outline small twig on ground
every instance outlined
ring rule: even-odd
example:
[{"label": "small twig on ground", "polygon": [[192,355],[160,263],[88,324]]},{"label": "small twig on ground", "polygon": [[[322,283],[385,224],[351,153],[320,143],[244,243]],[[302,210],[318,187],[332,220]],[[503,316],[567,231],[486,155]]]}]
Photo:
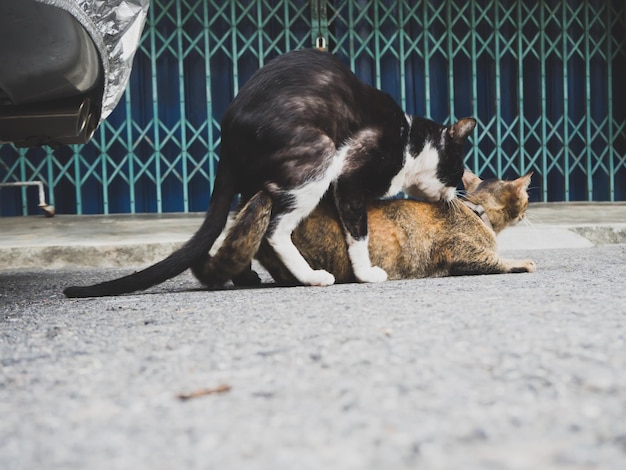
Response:
[{"label": "small twig on ground", "polygon": [[226,384],[222,384],[212,388],[201,389],[193,391],[189,393],[180,393],[176,395],[178,399],[183,400],[183,401],[204,396],[208,395],[225,393],[231,390],[231,386]]}]

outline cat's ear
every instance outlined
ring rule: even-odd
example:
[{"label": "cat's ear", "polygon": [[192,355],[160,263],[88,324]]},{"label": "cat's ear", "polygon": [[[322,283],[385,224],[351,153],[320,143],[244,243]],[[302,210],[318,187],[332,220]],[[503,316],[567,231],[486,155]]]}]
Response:
[{"label": "cat's ear", "polygon": [[512,182],[512,184],[515,190],[516,195],[519,196],[528,189],[533,173],[532,170],[524,176],[518,178]]},{"label": "cat's ear", "polygon": [[476,125],[476,120],[472,118],[463,118],[453,125],[448,128],[448,133],[451,139],[458,143],[463,143],[467,136],[472,132]]},{"label": "cat's ear", "polygon": [[468,169],[465,169],[462,177],[462,181],[465,189],[467,193],[473,192],[479,186],[482,181],[478,176]]}]

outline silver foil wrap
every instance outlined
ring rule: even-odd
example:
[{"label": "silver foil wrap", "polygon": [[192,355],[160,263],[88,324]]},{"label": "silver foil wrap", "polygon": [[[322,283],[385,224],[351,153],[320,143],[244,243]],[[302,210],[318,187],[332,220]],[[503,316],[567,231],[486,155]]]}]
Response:
[{"label": "silver foil wrap", "polygon": [[105,76],[101,120],[105,119],[114,109],[124,92],[130,75],[134,55],[139,43],[144,25],[149,5],[149,0],[37,0],[38,2],[56,6],[67,11],[77,19],[91,36],[100,54]]}]

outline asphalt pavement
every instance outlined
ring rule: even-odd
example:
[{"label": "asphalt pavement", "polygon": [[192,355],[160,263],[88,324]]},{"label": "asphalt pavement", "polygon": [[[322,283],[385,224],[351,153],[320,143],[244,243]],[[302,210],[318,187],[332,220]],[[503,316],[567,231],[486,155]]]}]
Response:
[{"label": "asphalt pavement", "polygon": [[[64,286],[114,278],[147,260],[130,258],[125,267],[109,267],[100,250],[91,252],[104,259],[98,267],[83,267],[84,260],[63,263],[41,258],[39,266],[15,263],[0,271],[0,469],[170,469],[174,468],[313,469],[626,469],[626,245],[621,240],[624,206],[615,206],[588,208],[586,219],[564,220],[562,212],[551,219],[554,207],[531,207],[532,226],[509,229],[510,239],[500,239],[503,255],[534,259],[538,269],[536,273],[456,277],[317,287],[277,288],[263,272],[264,288],[203,291],[188,273],[142,293],[102,299],[65,299],[61,292]],[[0,252],[25,261],[38,252],[8,247],[9,231],[0,217]],[[90,241],[76,247],[106,247],[118,254],[118,247],[93,235]],[[76,223],[62,217],[51,219],[28,218],[29,222]],[[50,237],[39,249],[62,246]],[[158,240],[154,223],[146,237]],[[170,225],[179,230],[187,216]]]}]

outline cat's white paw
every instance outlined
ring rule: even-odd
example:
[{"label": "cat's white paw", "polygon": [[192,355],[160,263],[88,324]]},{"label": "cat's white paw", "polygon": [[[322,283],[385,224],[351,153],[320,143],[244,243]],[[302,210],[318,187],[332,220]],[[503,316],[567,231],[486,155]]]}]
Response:
[{"label": "cat's white paw", "polygon": [[327,286],[331,285],[335,283],[335,277],[330,273],[324,270],[312,270],[305,280],[300,280],[306,285],[317,286]]},{"label": "cat's white paw", "polygon": [[358,281],[365,283],[371,283],[382,282],[386,281],[388,277],[386,271],[379,267],[375,266],[370,266],[369,268],[359,271],[356,275]]}]

